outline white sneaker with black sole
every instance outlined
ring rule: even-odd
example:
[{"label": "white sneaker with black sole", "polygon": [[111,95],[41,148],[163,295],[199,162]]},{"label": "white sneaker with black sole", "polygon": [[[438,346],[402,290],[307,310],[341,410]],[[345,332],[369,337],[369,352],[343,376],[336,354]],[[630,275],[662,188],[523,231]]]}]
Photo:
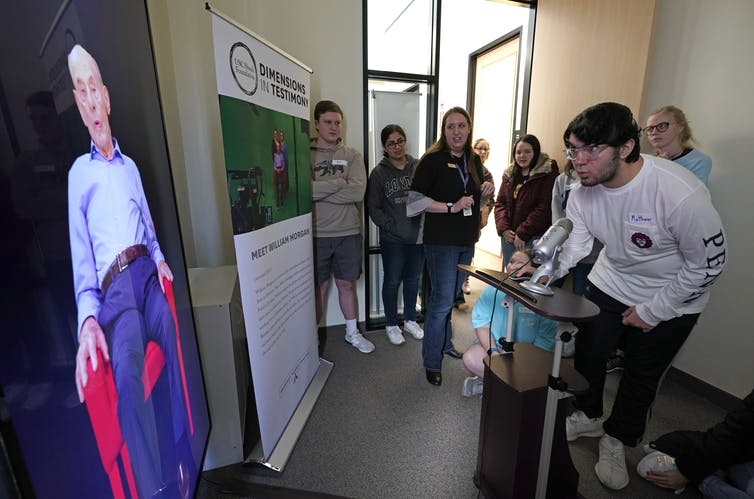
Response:
[{"label": "white sneaker with black sole", "polygon": [[566,432],[568,441],[573,441],[581,437],[599,437],[604,435],[603,424],[603,418],[589,418],[582,410],[576,410],[566,418]]},{"label": "white sneaker with black sole", "polygon": [[351,333],[347,333],[345,336],[345,341],[349,343],[356,348],[362,353],[369,353],[373,352],[375,348],[373,343],[365,338],[359,331]]}]

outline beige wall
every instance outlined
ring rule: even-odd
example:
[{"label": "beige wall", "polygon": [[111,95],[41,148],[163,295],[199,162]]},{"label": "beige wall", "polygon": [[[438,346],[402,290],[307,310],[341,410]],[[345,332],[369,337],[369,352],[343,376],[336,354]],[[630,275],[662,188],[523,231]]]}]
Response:
[{"label": "beige wall", "polygon": [[533,56],[528,131],[539,138],[544,152],[555,158],[562,167],[565,161],[562,136],[567,125],[573,117],[588,106],[605,101],[616,101],[629,106],[635,114],[639,113],[649,51],[655,0],[540,0],[538,5]]},{"label": "beige wall", "polygon": [[[210,15],[204,8],[205,2],[197,0],[148,0],[148,6],[157,62],[158,80],[162,97],[168,141],[187,263],[191,267],[215,266],[235,263],[228,197],[225,182],[224,162],[215,76]],[[363,82],[361,2],[345,0],[318,0],[314,3],[295,0],[246,0],[242,2],[229,0],[213,0],[211,5],[312,68],[311,105],[324,98],[337,101],[345,111],[345,142],[363,151]],[[328,324],[343,323],[336,300],[331,296],[326,318]],[[363,277],[358,286],[359,302],[364,303]],[[360,320],[365,317],[361,309]]]},{"label": "beige wall", "polygon": [[729,248],[726,271],[714,285],[710,302],[675,363],[676,367],[725,391],[741,397],[749,393],[754,385],[754,329],[751,316],[754,278],[754,235],[752,189],[754,185],[754,168],[752,164],[752,146],[754,142],[754,107],[749,102],[754,85],[754,67],[751,63],[754,34],[750,26],[754,16],[754,3],[750,0],[726,0],[718,2],[703,0],[660,0],[658,7],[651,62],[641,121],[646,120],[646,113],[662,105],[675,104],[685,111],[698,141],[698,148],[712,157],[713,165],[710,182],[710,192],[726,229]]}]

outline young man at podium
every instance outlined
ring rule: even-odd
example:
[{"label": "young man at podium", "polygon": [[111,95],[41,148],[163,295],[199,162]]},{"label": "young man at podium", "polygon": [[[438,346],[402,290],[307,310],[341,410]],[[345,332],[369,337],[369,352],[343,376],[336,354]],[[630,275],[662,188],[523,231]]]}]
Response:
[{"label": "young man at podium", "polygon": [[[559,278],[590,252],[594,238],[604,242],[604,247],[589,275],[585,297],[599,306],[601,312],[594,321],[579,324],[580,333],[576,337],[575,367],[590,383],[589,391],[575,400],[576,410],[565,422],[569,442],[582,436],[601,437],[595,472],[603,485],[616,490],[624,488],[629,482],[623,445],[635,446],[641,438],[661,379],[696,323],[708,300],[711,286],[724,269],[727,246],[721,220],[711,201],[709,192],[702,182],[682,166],[664,159],[640,154],[639,129],[629,109],[618,103],[601,103],[586,109],[570,123],[564,133],[565,151],[581,181],[582,188],[572,193],[565,215],[574,223],[571,234],[563,245],[559,270],[553,278]],[[625,342],[625,368],[609,418],[603,420],[603,392],[607,357],[623,338]]]},{"label": "young man at podium", "polygon": [[[507,294],[488,285],[482,291],[473,309],[471,323],[477,333],[477,339],[463,354],[464,367],[474,375],[465,379],[462,389],[462,396],[470,397],[483,393],[484,358],[490,355],[499,355],[499,341],[506,338],[507,330],[507,320],[509,309],[502,304]],[[513,340],[517,343],[529,343],[548,351],[554,351],[557,322],[538,314],[516,300],[513,305]],[[511,279],[532,275],[536,269],[531,263],[531,249],[514,251],[506,267]]]}]

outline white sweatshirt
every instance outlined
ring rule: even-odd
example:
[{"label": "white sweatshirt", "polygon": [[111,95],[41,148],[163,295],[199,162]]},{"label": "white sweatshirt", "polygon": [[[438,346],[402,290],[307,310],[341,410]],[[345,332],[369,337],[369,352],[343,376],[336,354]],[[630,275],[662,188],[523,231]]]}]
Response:
[{"label": "white sweatshirt", "polygon": [[636,305],[636,311],[643,321],[652,326],[666,320],[686,314],[702,312],[708,300],[710,286],[722,272],[726,260],[727,244],[719,215],[712,204],[709,192],[702,182],[682,166],[657,157],[642,155],[644,161],[641,170],[628,184],[618,188],[608,188],[603,185],[580,188],[572,193],[565,212],[574,226],[560,256],[559,277],[589,253],[595,237],[606,245],[589,276],[590,281],[609,296],[628,306]]}]

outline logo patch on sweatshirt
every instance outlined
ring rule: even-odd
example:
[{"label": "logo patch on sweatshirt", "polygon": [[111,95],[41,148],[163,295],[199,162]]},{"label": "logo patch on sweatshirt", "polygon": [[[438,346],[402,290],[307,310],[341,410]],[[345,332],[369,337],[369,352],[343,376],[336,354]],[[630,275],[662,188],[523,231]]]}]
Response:
[{"label": "logo patch on sweatshirt", "polygon": [[645,249],[649,248],[653,246],[653,242],[649,236],[640,232],[636,232],[631,235],[631,240],[633,244],[640,248]]}]

